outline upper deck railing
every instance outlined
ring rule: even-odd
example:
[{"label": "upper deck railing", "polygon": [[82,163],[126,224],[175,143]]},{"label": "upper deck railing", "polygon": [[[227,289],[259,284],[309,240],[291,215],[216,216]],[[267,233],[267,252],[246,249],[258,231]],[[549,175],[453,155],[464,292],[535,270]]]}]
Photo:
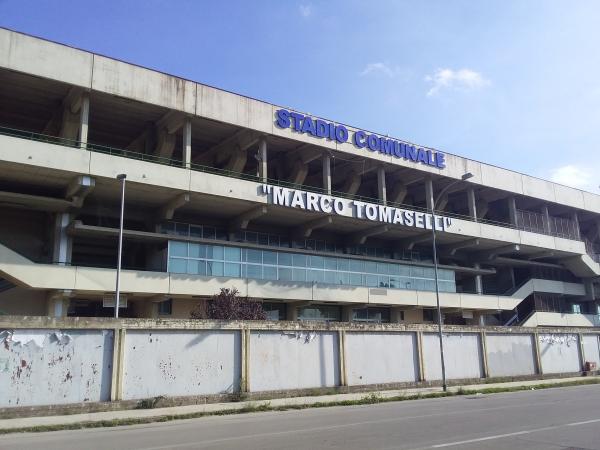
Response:
[{"label": "upper deck railing", "polygon": [[[541,214],[528,211],[517,210],[517,225],[506,222],[479,218],[475,219],[470,216],[453,212],[436,210],[437,214],[464,220],[527,231],[574,240],[582,240],[574,223],[570,220],[551,216],[551,224],[547,226]],[[178,159],[156,156],[94,143],[84,143],[80,141],[23,130],[0,126],[0,135],[4,135],[76,148],[121,157],[176,167],[186,168],[185,163]],[[274,179],[266,179],[267,183],[272,185],[307,191],[376,204],[384,204],[381,199],[335,191],[328,192],[322,188],[308,185],[296,184],[284,180]],[[262,183],[263,179],[257,175],[241,172],[237,172],[219,168],[191,163],[187,168],[191,170],[201,172]],[[427,208],[388,201],[385,205],[393,207],[428,212]],[[588,252],[598,262],[598,254]]]}]

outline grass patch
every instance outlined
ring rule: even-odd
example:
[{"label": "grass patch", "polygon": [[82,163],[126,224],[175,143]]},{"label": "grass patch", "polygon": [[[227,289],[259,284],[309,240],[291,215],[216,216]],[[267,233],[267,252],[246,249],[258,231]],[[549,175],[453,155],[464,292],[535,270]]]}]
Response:
[{"label": "grass patch", "polygon": [[202,412],[183,414],[174,414],[152,417],[119,419],[62,424],[37,426],[8,429],[0,429],[0,435],[15,433],[56,431],[134,425],[198,418],[212,416],[221,416],[246,413],[274,411],[301,410],[311,408],[317,408],[341,406],[351,406],[425,399],[481,394],[488,394],[536,390],[584,385],[600,384],[600,379],[589,378],[574,381],[505,387],[480,388],[467,390],[461,387],[453,391],[442,392],[422,393],[411,395],[402,395],[390,397],[383,397],[379,394],[374,392],[356,400],[347,400],[328,402],[319,402],[308,404],[277,406],[271,406],[270,402],[256,403],[252,402],[241,408],[234,408],[211,412]]}]

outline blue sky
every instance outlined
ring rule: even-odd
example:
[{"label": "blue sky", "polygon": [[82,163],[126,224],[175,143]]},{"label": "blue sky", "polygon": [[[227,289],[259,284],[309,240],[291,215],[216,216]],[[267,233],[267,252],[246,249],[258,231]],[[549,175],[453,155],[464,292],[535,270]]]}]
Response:
[{"label": "blue sky", "polygon": [[0,0],[0,25],[117,58],[355,126],[599,193],[600,153],[600,1],[507,0],[497,1],[268,1],[68,1]]}]

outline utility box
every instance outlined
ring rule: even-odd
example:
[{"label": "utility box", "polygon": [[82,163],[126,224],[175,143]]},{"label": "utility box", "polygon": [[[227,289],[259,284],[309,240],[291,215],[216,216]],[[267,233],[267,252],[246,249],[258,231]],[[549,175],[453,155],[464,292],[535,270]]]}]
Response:
[{"label": "utility box", "polygon": [[584,364],[584,371],[589,372],[598,370],[597,369],[597,363],[595,362],[586,361]]}]

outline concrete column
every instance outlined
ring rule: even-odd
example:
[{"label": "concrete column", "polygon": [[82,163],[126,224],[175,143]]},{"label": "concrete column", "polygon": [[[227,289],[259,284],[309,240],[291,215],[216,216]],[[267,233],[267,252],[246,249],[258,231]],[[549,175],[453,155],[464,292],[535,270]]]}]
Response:
[{"label": "concrete column", "polygon": [[550,234],[551,230],[551,225],[550,220],[551,220],[548,207],[546,206],[541,207],[541,211],[543,215],[543,223],[544,229],[546,233]]},{"label": "concrete column", "polygon": [[581,234],[579,221],[578,217],[578,213],[576,211],[571,214],[571,219],[574,224],[574,230],[576,239],[581,239]]},{"label": "concrete column", "polygon": [[351,322],[352,320],[352,312],[354,308],[353,305],[344,305],[342,308],[342,316],[341,318],[343,322]]},{"label": "concrete column", "polygon": [[485,378],[489,378],[489,372],[488,361],[487,350],[486,333],[485,331],[481,331],[480,335],[481,353],[482,357],[483,377]]},{"label": "concrete column", "polygon": [[[482,295],[483,293],[482,279],[482,275],[476,275],[475,278],[475,288],[476,292],[478,295]],[[479,263],[475,263],[473,268],[480,269],[481,267]]]},{"label": "concrete column", "polygon": [[47,316],[51,317],[60,318],[67,317],[68,310],[70,301],[69,294],[64,292],[57,292],[50,294],[47,298]]},{"label": "concrete column", "polygon": [[191,167],[191,120],[186,118],[183,128],[183,146],[182,157],[183,165],[186,169]]},{"label": "concrete column", "polygon": [[534,332],[533,336],[532,337],[534,340],[534,350],[536,366],[538,375],[543,375],[543,370],[541,362],[540,350],[539,345],[539,336],[537,332]]},{"label": "concrete column", "polygon": [[377,170],[378,193],[378,198],[384,205],[387,204],[387,194],[386,183],[385,170],[383,167],[379,167]]},{"label": "concrete column", "polygon": [[517,226],[517,217],[516,198],[514,197],[510,197],[506,200],[508,201],[509,216],[510,222],[513,226]]},{"label": "concrete column", "polygon": [[427,211],[428,210],[430,211],[434,209],[434,201],[433,182],[431,178],[426,178],[425,181],[425,195]]},{"label": "concrete column", "polygon": [[258,160],[259,168],[259,176],[262,183],[267,183],[267,168],[268,170],[267,161],[267,143],[265,137],[259,141],[259,151],[258,149],[259,157],[259,162]]},{"label": "concrete column", "polygon": [[240,388],[240,392],[246,393],[250,391],[249,375],[250,371],[250,329],[244,328],[240,330],[241,336],[241,371]]},{"label": "concrete column", "polygon": [[423,332],[416,332],[416,346],[417,348],[419,377],[418,381],[422,382],[425,381],[425,367],[423,349]]},{"label": "concrete column", "polygon": [[331,157],[327,154],[323,154],[322,161],[323,188],[327,194],[331,194],[332,189],[331,180]]},{"label": "concrete column", "polygon": [[477,210],[475,193],[475,189],[470,187],[467,191],[467,199],[469,214],[470,217],[476,222],[478,221],[477,214]]},{"label": "concrete column", "polygon": [[347,386],[346,360],[345,343],[346,339],[345,338],[346,334],[346,330],[338,330],[338,347],[339,369],[340,373],[339,374],[340,386]]},{"label": "concrete column", "polygon": [[402,318],[402,314],[403,310],[399,307],[391,307],[390,310],[390,322],[393,323],[401,323],[403,322]]},{"label": "concrete column", "polygon": [[71,221],[71,216],[67,213],[57,213],[55,219],[54,236],[53,259],[52,263],[57,263],[61,265],[65,265],[71,263],[72,245],[72,240],[66,231]]},{"label": "concrete column", "polygon": [[287,303],[286,306],[286,320],[291,321],[297,321],[298,319],[298,309],[295,305],[294,303]]},{"label": "concrete column", "polygon": [[590,301],[591,301],[595,300],[595,287],[594,283],[593,278],[586,278],[582,281],[584,281],[585,293],[585,300]]},{"label": "concrete column", "polygon": [[88,93],[82,94],[80,112],[79,138],[80,144],[80,148],[85,149],[87,148],[88,134],[89,117],[89,113],[90,101]]}]

